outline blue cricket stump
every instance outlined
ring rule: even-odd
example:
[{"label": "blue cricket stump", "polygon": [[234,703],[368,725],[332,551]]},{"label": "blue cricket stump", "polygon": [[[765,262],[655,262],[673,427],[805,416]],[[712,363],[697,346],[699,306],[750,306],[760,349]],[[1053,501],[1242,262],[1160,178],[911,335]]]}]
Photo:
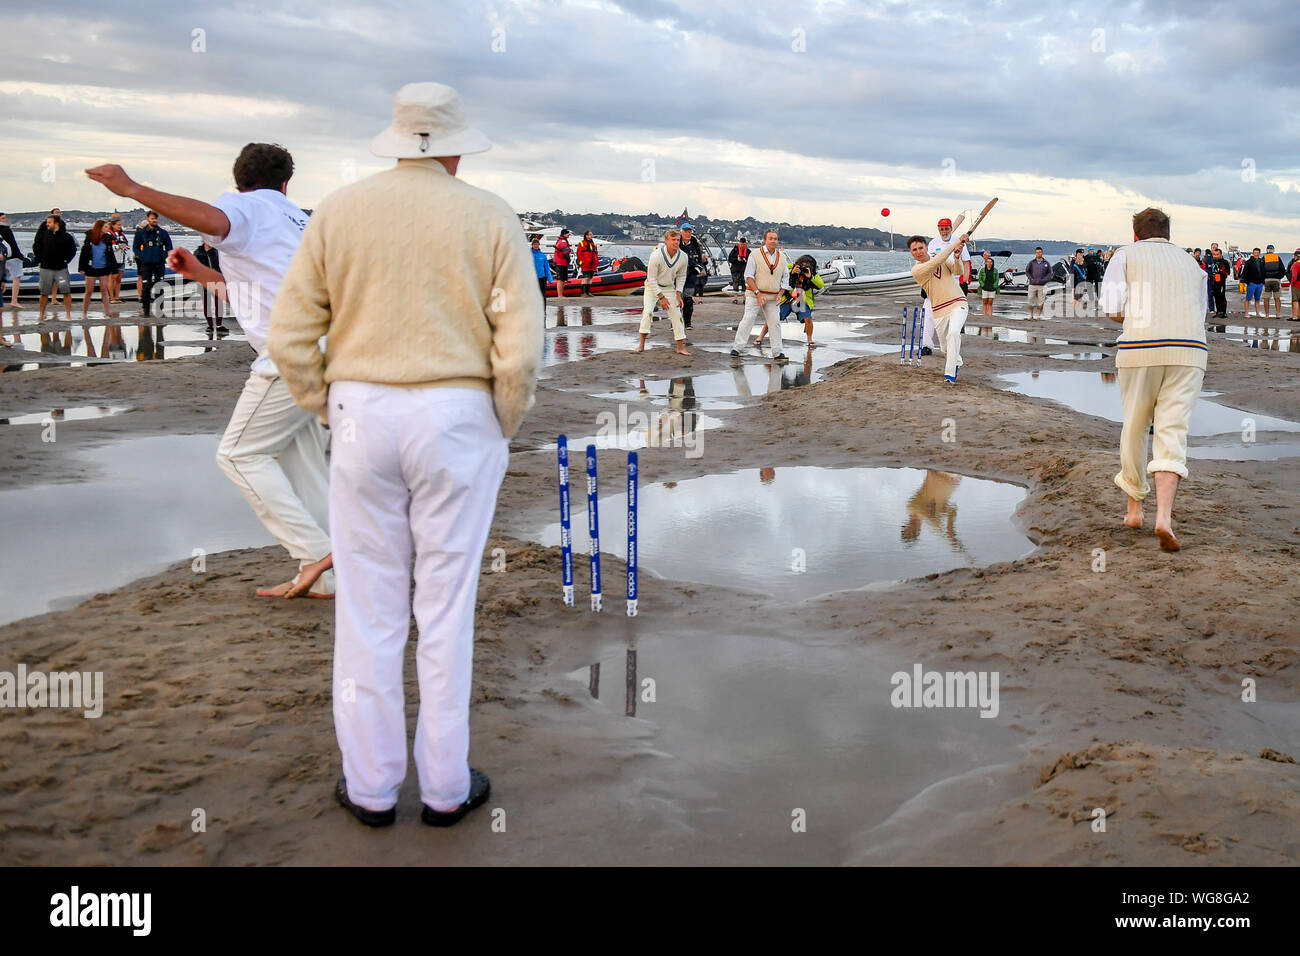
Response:
[{"label": "blue cricket stump", "polygon": [[637,509],[639,460],[636,452],[629,452],[627,466],[627,612],[628,617],[637,617],[638,592],[637,583]]},{"label": "blue cricket stump", "polygon": [[588,526],[589,532],[591,592],[591,610],[596,613],[602,610],[600,571],[598,500],[596,445],[588,444],[586,451]]},{"label": "blue cricket stump", "polygon": [[567,439],[566,435],[559,435],[557,441],[558,468],[563,574],[563,597],[564,605],[570,607],[574,606],[574,590],[571,527],[569,470]]}]

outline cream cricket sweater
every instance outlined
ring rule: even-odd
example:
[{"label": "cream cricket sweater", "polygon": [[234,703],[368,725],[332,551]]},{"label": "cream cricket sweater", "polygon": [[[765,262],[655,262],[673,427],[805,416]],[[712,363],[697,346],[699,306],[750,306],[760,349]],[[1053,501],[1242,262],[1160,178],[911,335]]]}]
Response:
[{"label": "cream cricket sweater", "polygon": [[[680,294],[684,289],[687,271],[688,258],[685,252],[679,248],[676,257],[670,265],[668,260],[665,246],[661,244],[651,252],[647,264],[647,276],[644,286],[643,297],[654,301],[661,294],[665,295],[673,291]],[[669,296],[674,305],[676,300]]]},{"label": "cream cricket sweater", "polygon": [[938,318],[967,302],[955,277],[963,272],[960,266],[954,266],[952,256],[961,235],[954,235],[950,243],[924,263],[915,263],[911,270],[914,279],[926,294],[931,304],[933,315]]},{"label": "cream cricket sweater", "polygon": [[1166,239],[1152,238],[1121,247],[1113,255],[1104,277],[1101,299],[1104,309],[1111,314],[1124,313],[1123,330],[1117,341],[1116,366],[1122,368],[1167,365],[1206,368],[1208,355],[1205,332],[1206,286],[1205,274],[1190,255]]},{"label": "cream cricket sweater", "polygon": [[[435,160],[403,160],[397,166],[333,192],[316,207],[278,293],[271,316],[267,349],[299,406],[320,416],[325,412],[329,382],[356,381],[404,386],[474,387],[491,392],[503,434],[513,436],[531,405],[543,342],[540,294],[528,246],[516,215],[502,199],[452,176]],[[322,356],[317,341],[327,335],[327,350]]]}]

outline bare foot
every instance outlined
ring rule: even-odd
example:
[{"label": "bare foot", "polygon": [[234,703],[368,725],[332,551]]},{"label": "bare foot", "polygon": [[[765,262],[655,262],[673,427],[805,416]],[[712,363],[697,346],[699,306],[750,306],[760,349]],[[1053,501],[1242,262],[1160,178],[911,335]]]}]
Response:
[{"label": "bare foot", "polygon": [[691,353],[686,350],[683,346],[678,346],[677,350],[677,354],[685,356],[689,356]]},{"label": "bare foot", "polygon": [[1128,502],[1127,514],[1123,522],[1125,526],[1132,528],[1142,528],[1144,517],[1140,502],[1130,498]]},{"label": "bare foot", "polygon": [[294,579],[272,587],[257,589],[258,597],[270,597],[290,599],[302,596],[321,599],[332,599],[335,595],[311,593],[310,589],[324,572],[332,567],[332,554],[317,562],[304,566]]},{"label": "bare foot", "polygon": [[644,351],[644,346],[640,345],[633,349],[634,352],[640,353]]},{"label": "bare foot", "polygon": [[1155,530],[1155,534],[1162,550],[1170,552],[1175,552],[1180,550],[1180,545],[1171,528],[1157,524]]},{"label": "bare foot", "polygon": [[303,566],[294,581],[293,586],[286,594],[286,598],[294,598],[304,596],[319,598],[332,598],[333,594],[312,593],[311,589],[325,572],[333,567],[332,553],[327,555],[319,561]]}]

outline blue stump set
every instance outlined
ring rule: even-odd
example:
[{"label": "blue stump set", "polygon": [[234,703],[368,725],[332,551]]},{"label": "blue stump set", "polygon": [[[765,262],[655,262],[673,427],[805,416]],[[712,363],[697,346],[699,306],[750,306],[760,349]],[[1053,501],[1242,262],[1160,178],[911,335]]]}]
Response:
[{"label": "blue stump set", "polygon": [[[596,448],[594,444],[586,447],[586,465],[587,513],[589,545],[591,611],[599,613],[602,609],[599,532],[598,483]],[[574,590],[568,450],[566,436],[560,435],[557,440],[557,447],[563,577],[563,599],[565,606],[574,606]],[[627,462],[627,617],[637,616],[637,519],[638,457],[636,452],[629,452]]]}]

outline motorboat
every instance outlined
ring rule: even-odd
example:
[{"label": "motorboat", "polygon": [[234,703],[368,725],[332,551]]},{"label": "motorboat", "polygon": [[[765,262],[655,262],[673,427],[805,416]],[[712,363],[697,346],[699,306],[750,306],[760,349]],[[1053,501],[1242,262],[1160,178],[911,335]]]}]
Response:
[{"label": "motorboat", "polygon": [[910,288],[916,284],[910,271],[863,275],[858,273],[856,260],[849,254],[838,254],[830,259],[819,273],[825,282],[830,272],[833,276],[822,293],[843,294],[864,294]]},{"label": "motorboat", "polygon": [[[600,272],[590,278],[590,294],[595,295],[630,295],[642,289],[644,285],[647,273],[642,269],[630,269],[623,271]],[[564,284],[565,298],[582,296],[584,279],[579,277],[570,279]],[[547,284],[546,298],[558,298],[557,283],[553,280]]]}]

